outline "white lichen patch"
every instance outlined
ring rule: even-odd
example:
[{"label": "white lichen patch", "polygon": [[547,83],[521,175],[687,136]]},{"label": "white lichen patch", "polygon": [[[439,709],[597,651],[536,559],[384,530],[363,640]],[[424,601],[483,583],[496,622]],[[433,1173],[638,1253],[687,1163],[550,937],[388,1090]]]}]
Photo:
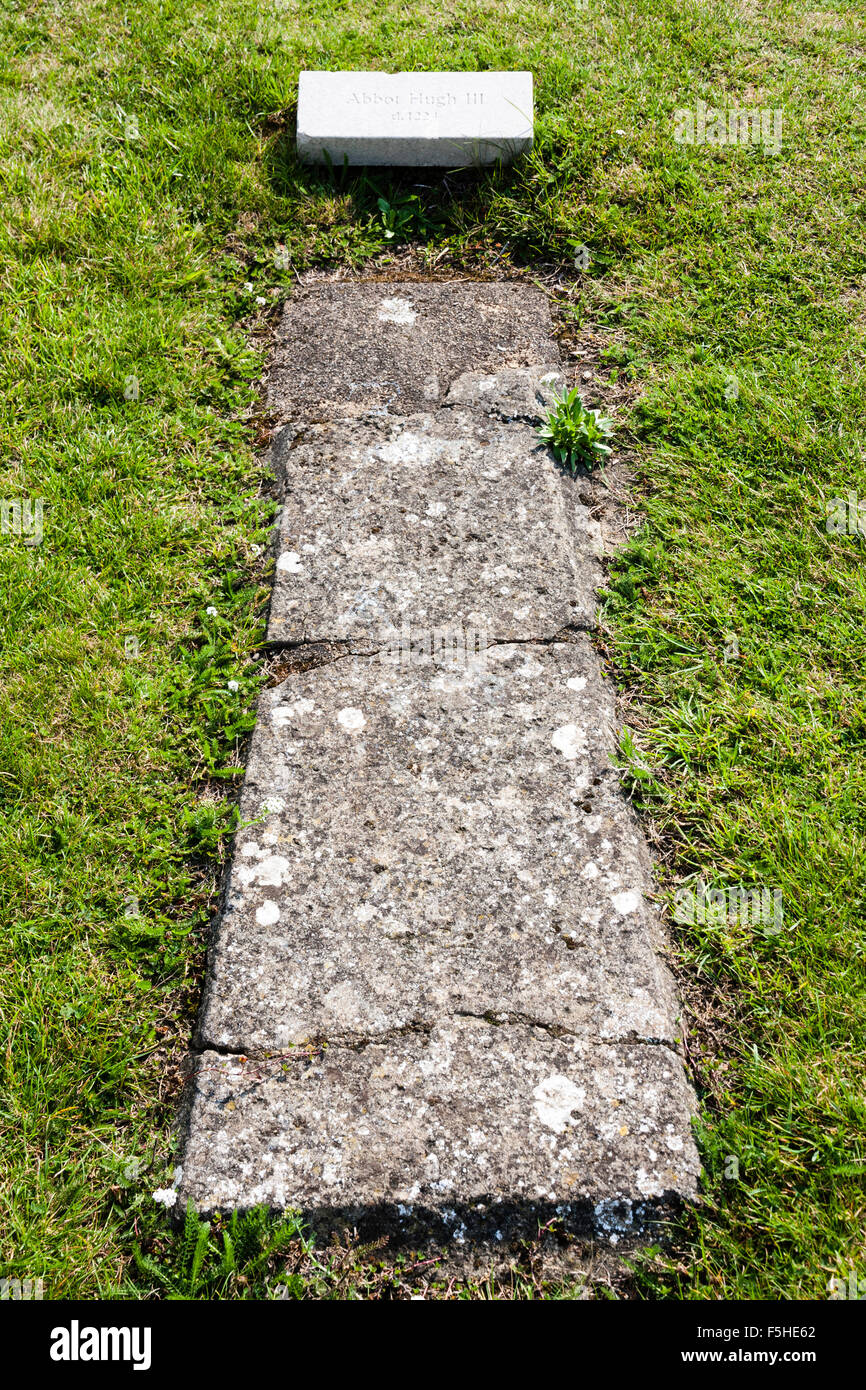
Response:
[{"label": "white lichen patch", "polygon": [[541,1082],[533,1092],[536,1113],[541,1123],[558,1134],[563,1132],[568,1126],[573,1112],[582,1110],[586,1096],[585,1088],[578,1086],[567,1077],[560,1074],[552,1074]]},{"label": "white lichen patch", "polygon": [[269,900],[256,909],[255,917],[258,924],[264,926],[269,926],[274,924],[279,921],[280,913],[278,904],[271,900]]},{"label": "white lichen patch", "polygon": [[654,1197],[661,1196],[664,1190],[664,1185],[656,1175],[648,1173],[645,1169],[639,1168],[636,1175],[636,1185],[640,1193],[646,1197]]},{"label": "white lichen patch", "polygon": [[302,699],[292,704],[274,706],[271,712],[271,721],[274,729],[282,729],[292,724],[303,720],[316,711],[315,703],[308,699]]},{"label": "white lichen patch", "polygon": [[347,707],[339,711],[337,717],[337,721],[343,729],[349,732],[356,732],[365,727],[367,721],[361,709],[356,707]]},{"label": "white lichen patch", "polygon": [[294,551],[286,551],[281,554],[278,559],[276,565],[277,570],[286,573],[298,575],[304,575],[304,570],[299,553]]},{"label": "white lichen patch", "polygon": [[614,895],[611,900],[613,906],[616,912],[621,915],[627,915],[635,912],[640,908],[642,899],[640,893],[634,890],[630,890]]},{"label": "white lichen patch", "polygon": [[530,656],[516,674],[521,678],[534,679],[545,674],[545,668],[541,663]]},{"label": "white lichen patch", "polygon": [[525,796],[519,787],[511,785],[505,785],[491,798],[490,806],[502,810],[512,810],[520,805]]},{"label": "white lichen patch", "polygon": [[577,692],[581,691],[586,687],[587,679],[582,676],[578,676],[570,678],[566,682],[567,688]]},{"label": "white lichen patch", "polygon": [[[393,439],[377,447],[373,452],[376,457],[386,464],[409,465],[413,466],[432,463],[453,447],[449,442],[423,435],[410,430],[404,430]],[[402,519],[405,523],[415,523],[421,520],[417,513],[407,512]]]},{"label": "white lichen patch", "polygon": [[618,1236],[627,1233],[634,1227],[634,1214],[632,1204],[628,1200],[615,1198],[599,1201],[594,1208],[595,1224],[600,1232],[608,1236],[614,1243]]},{"label": "white lichen patch", "polygon": [[281,855],[270,855],[256,864],[246,865],[237,870],[237,878],[242,886],[247,887],[254,885],[262,886],[281,887],[286,880],[289,868],[289,861]]},{"label": "white lichen patch", "polygon": [[328,1015],[335,1023],[350,1027],[359,1023],[364,1012],[362,1001],[350,982],[344,981],[331,989],[323,998],[323,1004]]},{"label": "white lichen patch", "polygon": [[406,327],[410,327],[414,325],[417,319],[417,315],[409,300],[401,297],[391,297],[381,300],[377,316],[379,321]]},{"label": "white lichen patch", "polygon": [[567,760],[572,760],[577,758],[586,746],[586,733],[575,724],[571,723],[563,726],[556,730],[551,737],[551,743],[563,756]]}]

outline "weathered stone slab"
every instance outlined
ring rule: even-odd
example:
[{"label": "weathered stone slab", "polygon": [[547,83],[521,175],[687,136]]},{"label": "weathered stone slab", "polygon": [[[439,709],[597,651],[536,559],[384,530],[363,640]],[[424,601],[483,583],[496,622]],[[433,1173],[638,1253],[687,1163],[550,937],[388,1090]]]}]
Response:
[{"label": "weathered stone slab", "polygon": [[491,641],[551,637],[565,627],[590,623],[600,576],[601,538],[570,477],[564,475],[529,425],[506,425],[462,409],[334,426],[309,426],[286,452],[275,451],[275,462],[285,490],[268,633],[270,641],[348,641],[369,649],[384,630],[409,624],[426,629],[452,624],[487,633]]},{"label": "weathered stone slab", "polygon": [[306,162],[357,165],[423,166],[456,168],[509,162],[533,146],[533,85],[531,72],[421,72],[306,71],[299,74],[297,144],[299,157]]},{"label": "weathered stone slab", "polygon": [[205,1210],[265,1204],[299,1207],[320,1230],[342,1223],[403,1238],[489,1241],[492,1250],[554,1218],[613,1241],[637,1235],[672,1202],[694,1197],[699,1164],[689,1127],[693,1100],[677,1050],[677,1004],[664,963],[647,851],[613,767],[615,707],[589,640],[576,629],[591,623],[601,538],[572,481],[537,444],[535,426],[561,382],[545,295],[523,285],[398,283],[314,285],[297,293],[287,308],[269,384],[269,407],[279,422],[271,457],[285,494],[269,635],[281,651],[282,684],[262,694],[241,801],[241,826],[211,951],[180,1197]]},{"label": "weathered stone slab", "polygon": [[429,1235],[459,1241],[480,1239],[506,1243],[554,1218],[614,1241],[640,1234],[668,1203],[695,1195],[699,1165],[689,1133],[692,1100],[678,1056],[663,1047],[594,1045],[574,1037],[553,1037],[538,1028],[454,1017],[426,1032],[402,1034],[358,1049],[330,1046],[269,1061],[223,1057],[207,1051],[199,1062],[179,1199],[207,1212],[265,1204],[275,1208],[298,1207],[314,1225],[349,1223],[363,1234],[383,1229],[411,1241]]},{"label": "weathered stone slab", "polygon": [[357,1041],[463,1014],[525,1020],[603,1040],[673,1039],[675,1010],[669,980],[653,949],[653,926],[642,892],[650,883],[642,842],[609,763],[614,712],[588,643],[498,646],[466,666],[394,665],[376,658],[348,657],[292,678],[261,698],[241,810],[243,822],[215,944],[200,1035],[205,1045],[247,1051],[279,1050],[312,1038]]},{"label": "weathered stone slab", "polygon": [[552,372],[559,359],[546,296],[534,287],[515,283],[405,281],[315,284],[296,290],[285,309],[268,378],[268,410],[279,419],[336,421],[374,412],[402,415],[441,405],[456,379],[465,372],[494,373],[505,369],[536,366]]}]

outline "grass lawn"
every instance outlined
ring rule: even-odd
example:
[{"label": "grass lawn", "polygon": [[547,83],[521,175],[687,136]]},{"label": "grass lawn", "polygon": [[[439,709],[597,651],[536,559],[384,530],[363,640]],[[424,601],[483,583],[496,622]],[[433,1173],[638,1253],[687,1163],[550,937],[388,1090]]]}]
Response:
[{"label": "grass lawn", "polygon": [[[271,504],[258,455],[266,432],[256,390],[269,323],[298,272],[407,251],[431,267],[490,275],[543,264],[568,270],[559,312],[575,334],[597,327],[612,388],[628,385],[616,442],[629,454],[644,524],[612,567],[599,642],[631,705],[622,758],[668,891],[687,883],[781,889],[785,923],[777,934],[725,921],[672,926],[693,1034],[691,1063],[702,1097],[706,1200],[663,1253],[645,1255],[621,1294],[682,1299],[825,1297],[831,1276],[866,1275],[864,973],[866,906],[866,592],[863,536],[826,529],[828,498],[866,495],[865,23],[850,0],[686,2],[448,0],[443,6],[280,1],[0,2],[0,356],[0,490],[43,534],[17,535],[13,508],[0,541],[3,718],[0,739],[3,1071],[1,1273],[44,1279],[46,1298],[151,1293],[183,1284],[199,1233],[175,1238],[151,1194],[170,1179],[180,1070],[198,1000],[207,932],[235,819],[232,802],[259,682]],[[510,172],[372,179],[300,169],[291,145],[300,68],[531,68],[536,78],[536,149]],[[676,112],[699,104],[781,112],[782,146],[678,142]],[[309,1272],[292,1228],[276,1235],[295,1262],[294,1295],[381,1291],[369,1259]],[[262,1256],[246,1284],[218,1269],[213,1232],[197,1293],[261,1294]]]}]

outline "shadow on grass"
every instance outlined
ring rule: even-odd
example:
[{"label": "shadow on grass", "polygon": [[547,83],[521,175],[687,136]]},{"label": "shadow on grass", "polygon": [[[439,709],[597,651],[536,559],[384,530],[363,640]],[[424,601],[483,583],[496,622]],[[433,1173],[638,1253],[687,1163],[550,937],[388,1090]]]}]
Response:
[{"label": "shadow on grass", "polygon": [[528,262],[540,252],[525,213],[537,155],[534,151],[510,164],[499,163],[483,168],[442,169],[336,165],[316,166],[302,163],[297,156],[293,127],[281,130],[270,142],[263,158],[263,173],[271,193],[288,204],[307,209],[314,225],[328,219],[345,226],[368,225],[377,236],[395,244],[406,242],[461,244],[467,250],[488,241],[494,224],[497,241],[503,240],[503,209],[512,208],[515,214],[507,234],[512,256]]}]

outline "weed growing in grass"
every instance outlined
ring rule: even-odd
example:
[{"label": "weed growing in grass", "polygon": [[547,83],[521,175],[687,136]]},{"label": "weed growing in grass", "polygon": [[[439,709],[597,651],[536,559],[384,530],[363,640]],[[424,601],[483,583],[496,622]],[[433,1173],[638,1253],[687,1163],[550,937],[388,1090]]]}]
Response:
[{"label": "weed growing in grass", "polygon": [[583,403],[578,389],[574,388],[555,398],[555,402],[539,432],[539,438],[550,447],[559,462],[568,464],[574,474],[579,464],[591,469],[600,464],[611,451],[607,441],[613,429],[613,422],[602,415],[600,410],[587,408]]},{"label": "weed growing in grass", "polygon": [[435,229],[435,223],[417,194],[397,192],[392,195],[390,200],[383,196],[377,196],[377,206],[380,220],[386,240],[404,241],[414,237],[420,240],[426,240]]},{"label": "weed growing in grass", "polygon": [[[259,1299],[272,1296],[271,1284],[281,1259],[311,1252],[312,1243],[303,1233],[299,1218],[293,1213],[274,1217],[262,1206],[245,1213],[234,1212],[227,1220],[218,1216],[211,1222],[203,1220],[189,1203],[180,1236],[157,1243],[154,1253],[144,1253],[138,1244],[133,1250],[138,1279],[128,1281],[119,1293],[141,1296],[143,1285],[166,1299]],[[285,1297],[294,1286],[280,1280],[280,1291]]]}]

